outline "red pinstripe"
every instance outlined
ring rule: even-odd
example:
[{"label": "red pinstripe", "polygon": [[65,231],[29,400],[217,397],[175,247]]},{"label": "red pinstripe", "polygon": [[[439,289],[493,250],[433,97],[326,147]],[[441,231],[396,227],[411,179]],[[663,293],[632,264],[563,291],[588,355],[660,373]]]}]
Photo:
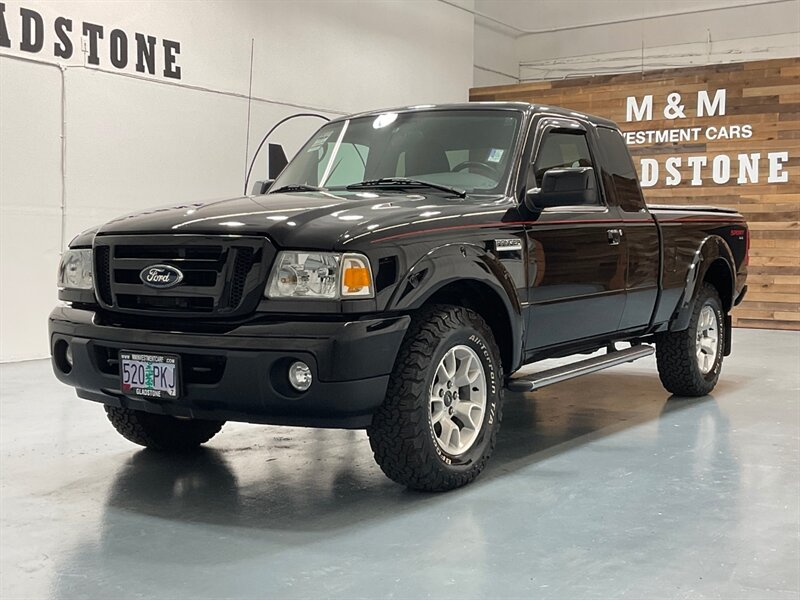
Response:
[{"label": "red pinstripe", "polygon": [[[651,223],[647,220],[603,219],[577,219],[573,220],[545,221],[524,221],[496,222],[449,226],[402,233],[372,240],[372,243],[413,236],[462,229],[474,229],[520,225],[541,226],[594,223],[598,224],[621,223],[628,224]],[[659,223],[687,222],[710,223],[745,223],[744,219],[740,218],[714,217],[677,217],[669,219],[658,218]]]}]

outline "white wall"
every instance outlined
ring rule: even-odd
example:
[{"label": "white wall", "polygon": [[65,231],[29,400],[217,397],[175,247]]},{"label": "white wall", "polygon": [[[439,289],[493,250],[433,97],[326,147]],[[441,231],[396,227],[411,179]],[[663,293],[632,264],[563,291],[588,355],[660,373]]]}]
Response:
[{"label": "white wall", "polygon": [[787,2],[742,6],[731,5],[713,10],[673,16],[651,16],[641,20],[583,27],[579,30],[560,30],[538,34],[524,35],[516,39],[516,52],[520,62],[520,77],[523,81],[608,73],[614,73],[744,61],[795,56],[800,53],[800,0]]},{"label": "white wall", "polygon": [[[308,109],[331,116],[386,106],[466,100],[473,78],[473,17],[467,10],[435,0],[407,1],[137,2],[51,2],[6,0],[4,16],[12,46],[0,50],[0,362],[47,356],[46,317],[56,300],[55,273],[61,247],[81,230],[123,213],[151,206],[234,195],[242,192],[245,167],[264,132],[281,117]],[[134,32],[180,41],[180,81],[163,77],[161,58],[156,62],[156,75],[136,73]],[[20,7],[41,13],[44,23],[44,47],[40,53],[22,52],[20,48]],[[80,32],[83,21],[104,25],[104,38],[99,43],[100,66],[86,66]],[[74,54],[69,60],[54,57],[54,20],[60,16],[72,19]],[[309,119],[288,124],[271,140],[295,149],[321,122]],[[115,27],[129,34],[129,65],[117,70],[109,59],[109,35]],[[251,38],[253,43],[252,102],[248,102]],[[245,155],[249,103],[251,107],[249,155]]]},{"label": "white wall", "polygon": [[[621,2],[617,0],[538,0],[534,2],[521,2],[514,0],[476,0],[475,57],[475,86],[515,83],[507,77],[501,77],[479,67],[503,64],[502,70],[523,82],[537,80],[735,62],[796,56],[800,54],[800,0],[642,0]],[[509,60],[508,39],[513,40],[513,58]]]},{"label": "white wall", "polygon": [[478,18],[475,22],[473,83],[474,87],[515,84],[519,82],[519,60],[516,53],[515,37],[510,33]]}]

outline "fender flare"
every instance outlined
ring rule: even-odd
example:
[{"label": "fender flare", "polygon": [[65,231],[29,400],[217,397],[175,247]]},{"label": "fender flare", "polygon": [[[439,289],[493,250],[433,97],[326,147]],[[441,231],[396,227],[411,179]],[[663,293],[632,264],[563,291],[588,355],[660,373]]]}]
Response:
[{"label": "fender flare", "polygon": [[480,245],[464,242],[456,242],[435,247],[408,269],[399,280],[386,308],[391,311],[412,311],[420,308],[438,292],[451,284],[468,282],[483,285],[492,291],[500,300],[504,307],[511,334],[511,368],[516,369],[521,364],[525,326],[521,303],[512,277],[500,260]]},{"label": "fender flare", "polygon": [[[687,273],[683,294],[676,310],[676,314],[670,323],[669,331],[684,331],[688,326],[695,302],[703,281],[710,267],[720,258],[727,266],[732,284],[729,297],[735,297],[734,288],[736,279],[735,260],[729,246],[724,239],[716,235],[709,235],[702,240],[693,257],[692,262]],[[724,306],[726,312],[730,310],[732,306]]]}]

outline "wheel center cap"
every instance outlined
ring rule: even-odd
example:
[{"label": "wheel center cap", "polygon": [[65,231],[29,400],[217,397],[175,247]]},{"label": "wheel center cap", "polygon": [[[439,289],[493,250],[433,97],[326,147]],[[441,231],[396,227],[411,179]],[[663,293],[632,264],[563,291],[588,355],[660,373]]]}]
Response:
[{"label": "wheel center cap", "polygon": [[452,393],[448,391],[445,395],[444,398],[444,402],[445,406],[450,406],[453,400]]}]

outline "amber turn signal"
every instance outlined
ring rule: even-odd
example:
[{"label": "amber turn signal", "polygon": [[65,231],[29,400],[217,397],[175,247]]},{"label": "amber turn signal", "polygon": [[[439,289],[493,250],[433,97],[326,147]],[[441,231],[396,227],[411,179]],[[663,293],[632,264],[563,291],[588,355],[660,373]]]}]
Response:
[{"label": "amber turn signal", "polygon": [[370,275],[368,269],[361,267],[351,267],[344,270],[344,286],[348,288],[348,291],[357,291],[361,288],[366,287],[370,285]]},{"label": "amber turn signal", "polygon": [[342,273],[342,297],[373,297],[373,285],[372,276],[368,260],[363,255],[353,254],[346,254],[343,256]]}]

